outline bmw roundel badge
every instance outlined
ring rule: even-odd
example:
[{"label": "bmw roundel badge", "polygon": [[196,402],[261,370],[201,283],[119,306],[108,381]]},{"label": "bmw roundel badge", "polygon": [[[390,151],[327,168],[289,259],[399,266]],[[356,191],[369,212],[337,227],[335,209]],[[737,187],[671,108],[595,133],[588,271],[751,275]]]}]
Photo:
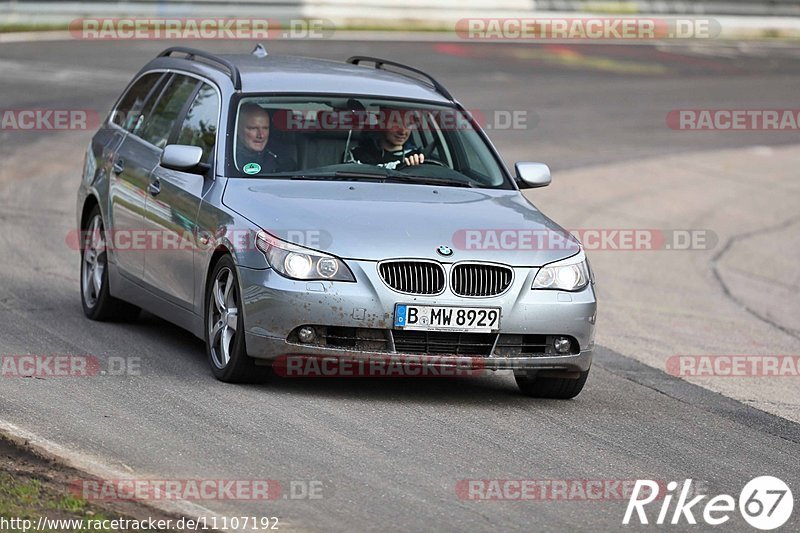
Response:
[{"label": "bmw roundel badge", "polygon": [[443,256],[450,256],[453,254],[453,250],[449,247],[444,245],[437,247],[437,253],[438,253]]}]

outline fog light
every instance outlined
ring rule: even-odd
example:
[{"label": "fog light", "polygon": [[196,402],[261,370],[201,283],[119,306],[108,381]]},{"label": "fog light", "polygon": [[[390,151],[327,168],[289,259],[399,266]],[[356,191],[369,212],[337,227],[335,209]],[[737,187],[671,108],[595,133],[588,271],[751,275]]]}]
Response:
[{"label": "fog light", "polygon": [[298,339],[303,343],[310,343],[314,341],[316,337],[316,333],[313,327],[302,327],[298,332]]},{"label": "fog light", "polygon": [[571,342],[568,338],[564,337],[556,337],[553,342],[553,346],[556,352],[560,354],[568,354],[571,349]]}]

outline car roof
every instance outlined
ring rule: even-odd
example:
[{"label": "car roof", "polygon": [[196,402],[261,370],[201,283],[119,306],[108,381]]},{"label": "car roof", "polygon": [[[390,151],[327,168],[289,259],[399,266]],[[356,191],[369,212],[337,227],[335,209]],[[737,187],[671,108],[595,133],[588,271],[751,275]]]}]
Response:
[{"label": "car roof", "polygon": [[[242,93],[294,93],[317,94],[344,94],[430,101],[440,103],[453,103],[432,86],[420,79],[388,70],[323,59],[286,55],[268,55],[262,58],[252,54],[221,55],[215,56],[233,63],[239,71]],[[167,56],[152,60],[147,68],[175,68],[209,76],[210,71],[221,72],[207,62]],[[217,81],[228,76],[213,75]]]}]

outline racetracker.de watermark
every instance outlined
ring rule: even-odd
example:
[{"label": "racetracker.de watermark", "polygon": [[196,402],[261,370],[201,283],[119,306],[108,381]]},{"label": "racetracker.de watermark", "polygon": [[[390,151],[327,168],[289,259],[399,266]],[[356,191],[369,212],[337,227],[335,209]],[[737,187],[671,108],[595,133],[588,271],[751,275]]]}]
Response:
[{"label": "racetracker.de watermark", "polygon": [[49,355],[6,355],[0,356],[0,377],[7,378],[60,378],[83,377],[112,376],[138,376],[142,374],[141,365],[141,357],[125,356],[112,356],[101,358],[90,355],[71,355],[51,354]]},{"label": "racetracker.de watermark", "polygon": [[[75,251],[90,250],[99,252],[108,251],[202,251],[214,250],[219,245],[230,245],[240,251],[250,251],[261,250],[256,246],[257,234],[251,229],[228,229],[218,235],[208,231],[192,231],[184,229],[146,229],[142,228],[122,229],[115,228],[110,230],[103,230],[101,235],[99,231],[81,230],[71,230],[65,237],[66,246]],[[332,243],[332,235],[325,230],[311,229],[278,229],[270,228],[269,234],[289,243],[316,249],[327,249]]]},{"label": "racetracker.de watermark", "polygon": [[677,251],[714,249],[719,240],[715,232],[707,229],[672,229],[668,230],[637,228],[589,228],[562,230],[539,230],[515,228],[499,229],[476,229],[458,229],[452,236],[453,247],[460,250],[503,251],[569,250],[578,247],[572,237],[579,240],[585,250],[620,251],[648,251],[671,250]]},{"label": "racetracker.de watermark", "polygon": [[82,18],[73,20],[68,27],[73,39],[88,40],[220,40],[319,39],[331,38],[336,30],[332,20],[317,18],[281,20],[261,18],[229,18],[209,17],[207,18]]},{"label": "racetracker.de watermark", "polygon": [[668,374],[680,377],[719,377],[734,378],[757,377],[800,377],[800,355],[673,355],[666,360],[666,368]]},{"label": "racetracker.de watermark", "polygon": [[289,500],[319,500],[330,497],[334,486],[321,480],[309,479],[276,480],[272,479],[196,479],[77,479],[70,484],[70,492],[75,496],[88,501],[201,500],[225,500],[268,501],[280,499]]},{"label": "racetracker.de watermark", "polygon": [[16,109],[0,109],[0,131],[13,131],[17,132],[38,131],[84,131],[97,129],[101,120],[97,111],[92,109],[58,109],[36,108],[18,108]]},{"label": "racetracker.de watermark", "polygon": [[671,130],[686,131],[772,131],[797,132],[800,128],[800,109],[673,109],[666,115],[666,124]]},{"label": "racetracker.de watermark", "polygon": [[426,377],[473,377],[487,375],[484,358],[451,355],[435,356],[401,355],[386,355],[373,354],[360,357],[340,357],[309,355],[286,355],[278,357],[273,363],[272,370],[281,377],[294,378],[387,377],[411,377],[415,378]]},{"label": "racetracker.de watermark", "polygon": [[484,500],[497,501],[608,501],[628,500],[634,493],[637,479],[463,479],[456,482],[455,490],[459,499],[478,501]]},{"label": "racetracker.de watermark", "polygon": [[523,131],[535,128],[539,121],[539,115],[534,111],[522,109],[471,109],[463,111],[456,109],[394,109],[384,108],[378,112],[362,110],[307,111],[291,110],[277,110],[271,116],[271,123],[277,130],[299,132],[335,132],[368,131],[379,132],[403,129],[434,131],[459,131],[475,129],[472,121],[484,130],[503,131]]},{"label": "racetracker.de watermark", "polygon": [[456,32],[460,38],[470,40],[584,40],[629,41],[679,39],[709,39],[717,37],[721,30],[721,25],[717,20],[709,18],[663,18],[641,17],[530,17],[526,18],[465,18],[458,21],[455,26]]}]

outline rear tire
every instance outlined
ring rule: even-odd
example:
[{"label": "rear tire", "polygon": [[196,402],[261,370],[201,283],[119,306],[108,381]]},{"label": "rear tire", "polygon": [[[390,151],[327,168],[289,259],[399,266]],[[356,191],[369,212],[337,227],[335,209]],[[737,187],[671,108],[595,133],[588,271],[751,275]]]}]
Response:
[{"label": "rear tire", "polygon": [[256,365],[254,359],[248,356],[246,351],[243,314],[236,267],[230,256],[224,256],[217,263],[209,280],[205,298],[206,303],[205,334],[207,356],[214,376],[221,381],[231,383],[262,383],[270,376],[270,368]]},{"label": "rear tire", "polygon": [[569,399],[573,398],[579,394],[583,388],[589,374],[589,370],[580,373],[577,378],[535,376],[530,376],[526,374],[515,374],[515,378],[520,391],[525,395],[538,398],[563,399]]},{"label": "rear tire", "polygon": [[99,321],[131,321],[136,319],[140,312],[140,308],[111,296],[109,288],[107,252],[104,226],[99,207],[95,206],[88,216],[86,225],[81,233],[81,272],[80,276],[82,305],[85,315],[92,320]]}]

